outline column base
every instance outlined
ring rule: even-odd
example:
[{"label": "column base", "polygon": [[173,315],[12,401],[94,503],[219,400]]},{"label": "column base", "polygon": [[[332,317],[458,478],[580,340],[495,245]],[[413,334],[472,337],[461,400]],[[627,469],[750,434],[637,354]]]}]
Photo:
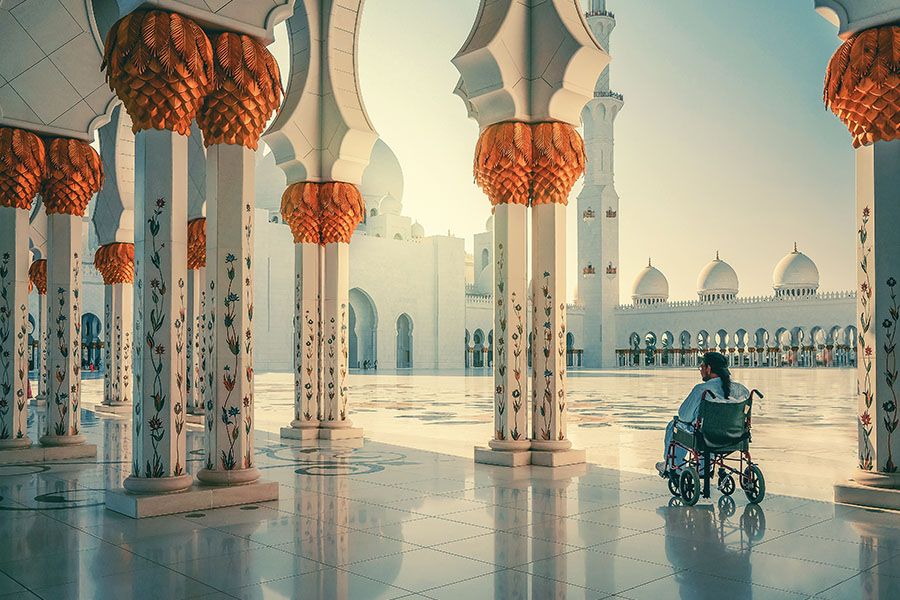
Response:
[{"label": "column base", "polygon": [[317,427],[311,428],[299,428],[291,426],[292,427],[282,427],[280,431],[280,437],[285,439],[306,440],[318,439],[319,435],[319,431]]},{"label": "column base", "polygon": [[364,436],[364,432],[362,428],[355,428],[350,426],[337,428],[328,428],[323,425],[318,431],[318,439],[333,440],[362,439]]},{"label": "column base", "polygon": [[489,449],[499,451],[518,452],[530,450],[530,440],[499,440],[493,439],[488,442]]},{"label": "column base", "polygon": [[586,463],[586,451],[582,449],[575,449],[550,451],[534,450],[531,451],[531,463],[536,466],[551,467],[561,467]]},{"label": "column base", "polygon": [[115,415],[127,415],[131,414],[133,410],[133,406],[129,404],[100,404],[93,407],[94,412]]},{"label": "column base", "polygon": [[864,507],[896,510],[900,510],[900,474],[890,474],[858,470],[848,481],[835,484],[834,489],[834,503],[847,504]]},{"label": "column base", "polygon": [[44,435],[38,440],[42,446],[71,446],[83,444],[86,440],[85,436],[81,435],[60,436],[54,435]]},{"label": "column base", "polygon": [[202,407],[190,407],[187,411],[187,415],[198,416],[205,416],[205,409]]},{"label": "column base", "polygon": [[106,508],[135,519],[218,508],[277,500],[279,495],[278,482],[256,481],[244,485],[226,486],[214,486],[202,484],[195,484],[178,493],[148,494],[134,494],[122,488],[106,491]]},{"label": "column base", "polygon": [[567,451],[572,448],[572,443],[568,440],[530,440],[530,446],[531,450],[535,451],[558,452]]},{"label": "column base", "polygon": [[18,450],[28,448],[33,444],[27,436],[22,438],[16,438],[0,440],[0,451],[13,450]]},{"label": "column base", "polygon": [[193,480],[190,475],[186,475],[171,477],[150,478],[148,477],[136,477],[132,475],[125,479],[123,486],[129,493],[137,495],[142,494],[151,494],[155,495],[181,492],[191,487]]},{"label": "column base", "polygon": [[531,453],[527,448],[526,443],[526,449],[519,451],[501,450],[497,450],[487,447],[479,447],[477,445],[474,449],[474,459],[476,463],[508,467],[516,467],[527,466],[531,464]]},{"label": "column base", "polygon": [[261,472],[255,467],[247,469],[221,470],[207,469],[203,469],[198,472],[196,476],[198,480],[204,484],[212,486],[236,486],[249,484],[255,482],[261,477]]},{"label": "column base", "polygon": [[352,427],[352,422],[348,419],[339,421],[337,420],[323,420],[318,422],[318,427],[324,429],[344,429]]},{"label": "column base", "polygon": [[97,454],[97,446],[92,444],[82,444],[71,446],[33,446],[14,449],[8,449],[0,450],[0,465],[49,462],[82,458],[95,458]]}]

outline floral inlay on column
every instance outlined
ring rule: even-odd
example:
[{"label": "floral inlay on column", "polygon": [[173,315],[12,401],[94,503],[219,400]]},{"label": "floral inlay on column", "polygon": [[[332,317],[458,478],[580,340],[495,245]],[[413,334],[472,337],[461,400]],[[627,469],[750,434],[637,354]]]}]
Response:
[{"label": "floral inlay on column", "polygon": [[48,217],[48,287],[56,293],[56,307],[49,307],[56,343],[51,345],[48,368],[54,379],[51,385],[52,394],[49,398],[47,433],[41,439],[41,443],[47,445],[63,445],[83,443],[85,438],[80,435],[81,308],[80,303],[81,275],[82,220],[90,199],[102,186],[104,176],[100,156],[87,142],[63,138],[53,138],[47,148],[47,176],[43,184],[42,193]]},{"label": "floral inlay on column", "polygon": [[27,351],[28,297],[30,282],[29,217],[33,199],[37,193],[46,171],[45,145],[38,136],[25,130],[3,127],[0,130],[0,450],[28,447],[31,443],[27,436]]},{"label": "floral inlay on column", "polygon": [[207,258],[209,263],[206,273],[210,286],[209,302],[214,305],[212,325],[208,332],[214,340],[210,346],[209,369],[214,375],[207,405],[207,466],[196,475],[203,482],[213,484],[239,484],[255,481],[260,475],[253,462],[254,371],[253,366],[253,232],[255,151],[265,125],[280,103],[282,93],[280,75],[274,58],[258,39],[226,31],[213,37],[215,85],[204,101],[197,118],[207,149]]}]

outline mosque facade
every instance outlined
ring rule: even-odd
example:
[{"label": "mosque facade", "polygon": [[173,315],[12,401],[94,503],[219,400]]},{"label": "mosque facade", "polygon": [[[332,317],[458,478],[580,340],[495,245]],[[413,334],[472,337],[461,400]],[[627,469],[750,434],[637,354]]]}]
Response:
[{"label": "mosque facade", "polygon": [[[568,368],[660,367],[694,367],[702,351],[717,349],[727,354],[733,366],[850,366],[856,363],[855,292],[819,292],[819,272],[813,261],[795,247],[773,269],[773,294],[761,297],[741,297],[738,276],[728,263],[717,256],[699,273],[696,299],[670,300],[668,279],[650,263],[634,278],[630,304],[620,305],[619,236],[620,201],[614,185],[614,124],[625,98],[611,88],[609,67],[596,83],[594,96],[582,113],[587,161],[583,187],[577,197],[579,278],[576,298],[567,308],[566,352]],[[466,253],[464,239],[450,234],[427,235],[422,225],[403,213],[403,173],[399,160],[381,139],[375,145],[360,186],[367,213],[350,242],[349,359],[350,369],[489,369],[493,360],[493,216],[473,238],[473,254]],[[254,311],[255,363],[258,371],[291,371],[293,358],[294,244],[289,228],[280,215],[280,199],[287,182],[271,151],[257,154],[256,182]],[[104,283],[98,271],[85,262],[81,335],[83,367],[104,365],[103,338]],[[205,163],[199,134],[192,137],[189,218],[204,216]],[[602,2],[593,2],[586,18],[599,43],[607,50],[616,19]],[[85,257],[93,257],[100,243],[89,213],[84,220]],[[40,221],[43,209],[34,208],[35,255],[40,257]],[[33,297],[31,315],[39,314]]]}]

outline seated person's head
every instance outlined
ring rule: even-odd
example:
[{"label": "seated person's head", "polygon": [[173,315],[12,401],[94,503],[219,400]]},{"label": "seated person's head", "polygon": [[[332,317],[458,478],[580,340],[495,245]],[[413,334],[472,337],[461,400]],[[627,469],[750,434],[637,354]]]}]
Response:
[{"label": "seated person's head", "polygon": [[719,377],[730,377],[727,358],[722,354],[718,352],[705,352],[700,363],[700,372],[702,380],[705,381]]}]

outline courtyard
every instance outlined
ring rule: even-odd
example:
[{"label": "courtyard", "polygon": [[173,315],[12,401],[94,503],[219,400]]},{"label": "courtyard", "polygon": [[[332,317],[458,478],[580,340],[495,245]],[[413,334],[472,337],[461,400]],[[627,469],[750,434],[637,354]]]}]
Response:
[{"label": "courtyard", "polygon": [[[894,598],[900,591],[900,522],[894,513],[835,505],[828,501],[825,469],[848,470],[853,467],[853,432],[845,430],[852,371],[791,371],[755,371],[751,383],[767,390],[755,424],[754,453],[769,477],[769,495],[761,505],[749,505],[741,492],[686,508],[671,498],[659,476],[649,473],[664,423],[695,376],[693,371],[594,373],[572,376],[572,439],[588,450],[589,464],[555,469],[532,467],[513,469],[473,464],[471,445],[488,437],[490,377],[468,375],[354,374],[355,424],[366,428],[366,440],[324,443],[281,440],[274,431],[291,415],[291,386],[289,374],[259,375],[255,461],[265,478],[280,483],[278,501],[134,520],[104,508],[104,490],[118,486],[130,470],[131,420],[82,411],[83,431],[98,448],[97,460],[1,467],[0,478],[0,534],[15,546],[0,559],[0,598],[435,598],[654,598]],[[188,471],[193,474],[204,464],[202,429],[188,428]],[[85,381],[85,402],[100,400],[99,379]],[[813,402],[810,385],[821,391]]]}]

